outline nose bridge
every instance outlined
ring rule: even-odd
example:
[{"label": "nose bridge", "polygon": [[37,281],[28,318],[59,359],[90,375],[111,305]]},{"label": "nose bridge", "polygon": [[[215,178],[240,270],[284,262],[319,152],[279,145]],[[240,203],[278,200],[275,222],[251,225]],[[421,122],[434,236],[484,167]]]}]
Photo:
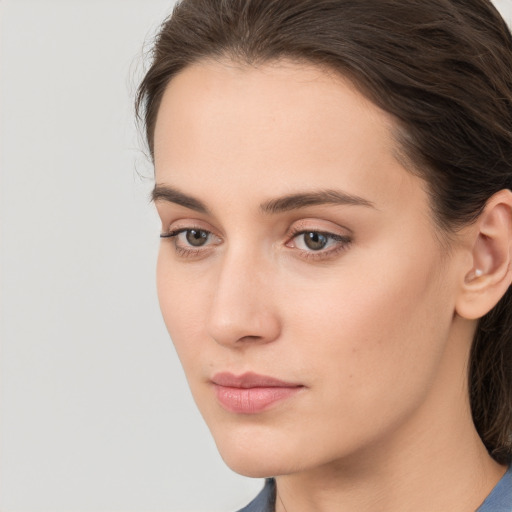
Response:
[{"label": "nose bridge", "polygon": [[219,266],[216,288],[211,302],[208,323],[208,328],[211,336],[220,344],[239,344],[243,342],[271,342],[279,335],[280,329],[278,314],[274,307],[272,283],[272,269],[271,262],[260,252],[239,246],[227,250]]}]

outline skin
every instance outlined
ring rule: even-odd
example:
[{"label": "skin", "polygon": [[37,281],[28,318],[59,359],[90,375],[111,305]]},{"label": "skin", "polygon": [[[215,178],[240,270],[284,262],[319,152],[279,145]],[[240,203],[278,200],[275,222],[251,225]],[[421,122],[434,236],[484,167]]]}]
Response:
[{"label": "skin", "polygon": [[[425,183],[403,167],[396,155],[392,119],[364,97],[343,77],[309,65],[285,61],[252,68],[228,62],[202,62],[190,66],[170,81],[160,106],[155,131],[156,204],[164,233],[196,228],[207,232],[205,245],[196,248],[187,241],[187,232],[162,240],[157,267],[158,294],[164,319],[182,363],[194,397],[226,463],[237,472],[254,477],[276,476],[278,490],[277,511],[404,511],[475,510],[505,471],[489,457],[473,426],[468,400],[466,367],[476,320],[483,306],[476,288],[474,270],[481,254],[495,253],[485,240],[475,249],[482,224],[475,223],[447,245],[432,217]],[[211,380],[218,371],[239,375],[249,371],[302,385],[301,391],[258,414],[239,414],[225,410],[216,398]],[[262,205],[282,196],[332,190],[365,200],[355,204],[318,204],[276,212],[262,211]],[[326,248],[312,251],[306,244],[303,232],[330,233]],[[504,215],[499,197],[489,215],[494,227]],[[167,187],[195,200],[187,204]],[[498,301],[498,292],[486,296],[489,303]]]}]

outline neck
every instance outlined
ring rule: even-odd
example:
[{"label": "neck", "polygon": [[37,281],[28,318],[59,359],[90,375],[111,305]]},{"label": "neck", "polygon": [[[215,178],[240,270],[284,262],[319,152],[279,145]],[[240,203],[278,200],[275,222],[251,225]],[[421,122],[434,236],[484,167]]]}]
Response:
[{"label": "neck", "polygon": [[433,449],[428,457],[422,455],[425,446],[432,447],[424,438],[406,446],[410,452],[404,461],[400,457],[386,458],[377,447],[371,457],[353,464],[349,461],[329,464],[312,472],[277,477],[277,491],[276,512],[319,512],[336,510],[340,512],[411,512],[429,512],[443,510],[454,512],[466,512],[476,510],[504,473],[505,469],[492,460],[477,439],[472,444],[466,443],[464,449],[450,450],[451,458],[437,448]]},{"label": "neck", "polygon": [[[440,370],[440,374],[421,406],[414,414],[386,436],[341,459],[332,461],[320,467],[276,478],[277,489],[276,512],[321,512],[325,511],[354,512],[429,512],[443,510],[454,512],[475,511],[506,471],[489,456],[474,427],[469,403],[465,365],[453,368],[452,361],[468,359],[447,357],[448,367]],[[454,374],[460,376],[456,383],[453,378]],[[461,350],[455,346],[446,350]]]}]

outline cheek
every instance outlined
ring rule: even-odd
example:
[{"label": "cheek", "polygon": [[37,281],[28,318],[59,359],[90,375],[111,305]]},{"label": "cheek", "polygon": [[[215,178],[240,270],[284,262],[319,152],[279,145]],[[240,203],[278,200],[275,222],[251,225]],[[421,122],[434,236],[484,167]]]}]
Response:
[{"label": "cheek", "polygon": [[190,362],[197,361],[202,348],[201,342],[205,337],[201,335],[204,331],[205,308],[204,301],[208,294],[208,290],[205,281],[196,279],[173,262],[169,256],[169,248],[163,243],[159,252],[157,264],[157,290],[160,307],[164,321],[181,362],[187,374],[191,368]]},{"label": "cheek", "polygon": [[278,316],[282,326],[281,338],[252,352],[262,368],[273,368],[268,372],[302,381],[311,389],[293,408],[275,411],[270,423],[237,421],[220,411],[203,383],[205,367],[213,362],[228,361],[230,351],[219,347],[207,334],[205,324],[215,292],[215,271],[205,265],[205,270],[174,264],[161,250],[157,270],[159,299],[164,318],[200,410],[213,433],[222,456],[233,469],[249,476],[266,476],[283,471],[283,462],[304,467],[351,453],[391,431],[420,406],[439,366],[451,322],[449,290],[442,286],[441,261],[433,247],[423,249],[414,244],[406,251],[391,250],[388,245],[365,255],[353,254],[329,269],[302,264],[277,266],[267,285],[273,287],[272,302],[267,305]]},{"label": "cheek", "polygon": [[451,321],[450,296],[441,284],[439,259],[435,250],[421,254],[405,253],[387,254],[381,251],[378,258],[360,259],[357,271],[347,264],[347,271],[338,269],[316,286],[309,285],[307,297],[297,289],[289,295],[297,299],[289,304],[289,313],[297,344],[296,351],[306,353],[308,364],[315,368],[312,385],[317,385],[324,390],[326,398],[342,409],[359,410],[364,417],[371,408],[388,406],[396,411],[404,407],[404,398],[416,399],[425,392],[439,364],[450,330]]}]

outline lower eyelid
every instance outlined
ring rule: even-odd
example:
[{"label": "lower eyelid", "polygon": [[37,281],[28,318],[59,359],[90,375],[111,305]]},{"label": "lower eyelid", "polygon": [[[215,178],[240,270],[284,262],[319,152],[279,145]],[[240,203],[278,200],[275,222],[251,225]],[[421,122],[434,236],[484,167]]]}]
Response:
[{"label": "lower eyelid", "polygon": [[300,253],[299,257],[308,260],[314,260],[319,261],[324,260],[328,260],[337,256],[348,249],[351,243],[352,242],[347,240],[346,242],[341,242],[330,249],[317,251],[297,249]]},{"label": "lower eyelid", "polygon": [[197,256],[203,254],[206,249],[192,248],[193,247],[186,249],[184,248],[176,245],[175,248],[176,254],[181,257],[192,257]]}]

